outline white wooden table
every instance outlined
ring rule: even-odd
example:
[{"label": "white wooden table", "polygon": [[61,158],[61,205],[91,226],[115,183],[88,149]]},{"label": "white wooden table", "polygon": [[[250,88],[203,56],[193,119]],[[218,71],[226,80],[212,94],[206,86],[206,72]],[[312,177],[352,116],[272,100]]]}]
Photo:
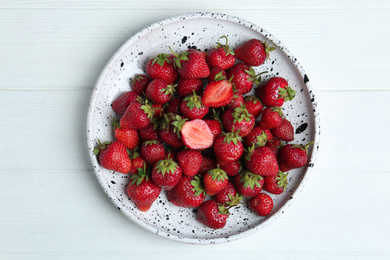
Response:
[{"label": "white wooden table", "polygon": [[[0,0],[0,245],[0,259],[166,259],[170,258],[205,259],[274,259],[390,259],[390,253],[390,171],[387,163],[389,159],[390,105],[390,86],[388,78],[390,71],[390,1],[284,0],[268,1],[210,1],[144,0],[122,1],[94,0],[84,4],[77,1],[21,1]],[[159,237],[135,225],[117,210],[103,192],[93,172],[87,150],[85,129],[88,104],[92,89],[103,67],[115,51],[133,34],[151,23],[173,16],[196,11],[220,12],[240,17],[263,27],[283,42],[298,59],[305,69],[314,87],[319,105],[321,121],[321,146],[313,172],[303,191],[284,215],[256,234],[234,242],[209,246],[197,246],[179,243]]]}]

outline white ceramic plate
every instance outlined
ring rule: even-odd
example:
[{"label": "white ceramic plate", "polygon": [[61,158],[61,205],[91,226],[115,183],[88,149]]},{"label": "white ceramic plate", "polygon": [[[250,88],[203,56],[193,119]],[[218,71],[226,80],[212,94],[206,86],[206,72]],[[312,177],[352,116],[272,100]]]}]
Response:
[{"label": "white ceramic plate", "polygon": [[[195,244],[209,244],[226,242],[240,238],[256,232],[283,213],[297,194],[298,190],[304,186],[310,169],[313,165],[318,148],[319,140],[319,117],[313,92],[308,77],[296,59],[280,41],[260,27],[242,19],[227,15],[212,13],[194,13],[175,17],[150,25],[133,36],[117,51],[104,68],[94,88],[90,102],[87,123],[87,136],[89,153],[94,170],[101,185],[108,196],[120,211],[133,221],[148,230],[163,237],[177,241]],[[259,72],[269,70],[265,78],[278,75],[287,79],[289,83],[298,93],[292,102],[287,102],[283,107],[286,117],[291,121],[297,131],[294,143],[302,143],[315,142],[309,151],[310,162],[308,166],[290,171],[288,189],[281,195],[272,195],[275,207],[268,217],[259,217],[244,206],[233,208],[226,227],[219,230],[210,229],[195,220],[195,210],[176,207],[167,201],[164,191],[147,213],[140,212],[126,194],[126,188],[129,176],[104,169],[99,165],[93,150],[97,143],[97,138],[102,141],[113,140],[113,130],[110,124],[110,116],[116,117],[111,107],[112,102],[122,93],[130,90],[128,81],[139,73],[144,73],[147,59],[162,52],[169,53],[169,45],[176,52],[184,51],[190,48],[196,48],[204,51],[213,48],[221,35],[228,35],[230,47],[234,48],[245,41],[255,37],[278,48],[270,54],[270,58],[265,64],[255,69]]]}]

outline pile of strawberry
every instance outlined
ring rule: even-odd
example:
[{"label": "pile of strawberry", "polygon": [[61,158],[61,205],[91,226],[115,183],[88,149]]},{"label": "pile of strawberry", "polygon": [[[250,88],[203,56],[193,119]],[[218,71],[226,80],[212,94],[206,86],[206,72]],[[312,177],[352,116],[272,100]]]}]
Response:
[{"label": "pile of strawberry", "polygon": [[[225,227],[229,214],[229,209],[240,204],[246,204],[261,217],[271,213],[273,206],[273,199],[261,190],[274,194],[281,194],[287,187],[287,171],[304,166],[308,161],[307,150],[309,145],[299,145],[287,143],[294,140],[294,129],[289,120],[284,117],[281,108],[284,102],[294,98],[295,93],[284,78],[274,76],[265,82],[260,81],[260,74],[256,74],[254,67],[262,65],[274,48],[257,39],[252,39],[244,43],[233,51],[228,45],[227,38],[223,36],[226,40],[225,44],[220,43],[206,53],[193,49],[177,54],[171,50],[172,54],[161,53],[148,61],[145,75],[136,75],[131,84],[132,90],[123,94],[112,103],[112,108],[120,117],[120,121],[113,120],[115,131],[115,141],[100,143],[95,150],[101,165],[106,168],[118,172],[131,175],[127,190],[128,195],[141,211],[148,211],[164,189],[169,201],[178,207],[197,208],[197,219],[206,226],[216,229]],[[250,92],[256,86],[255,95],[244,95]],[[243,197],[247,198],[245,203]]]}]

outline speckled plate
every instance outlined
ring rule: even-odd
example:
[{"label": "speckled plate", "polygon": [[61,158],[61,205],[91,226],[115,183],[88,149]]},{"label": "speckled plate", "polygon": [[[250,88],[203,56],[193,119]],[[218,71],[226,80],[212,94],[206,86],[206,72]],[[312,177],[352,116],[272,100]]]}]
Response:
[{"label": "speckled plate", "polygon": [[[280,41],[260,27],[242,19],[228,15],[212,13],[194,13],[171,18],[151,25],[132,36],[114,55],[107,64],[101,74],[93,91],[89,106],[87,125],[88,150],[94,170],[99,181],[107,195],[120,211],[137,224],[154,233],[166,238],[177,241],[195,244],[209,244],[226,242],[244,237],[258,231],[266,225],[280,216],[295,198],[300,188],[304,186],[317,153],[319,141],[319,117],[313,92],[308,77],[296,59]],[[278,48],[270,54],[270,58],[265,64],[255,69],[259,72],[264,71],[270,72],[263,78],[279,75],[287,79],[289,83],[298,93],[292,102],[287,102],[283,107],[285,115],[292,123],[296,130],[296,137],[293,143],[302,143],[315,142],[309,151],[310,163],[305,167],[291,171],[289,175],[289,186],[283,194],[276,196],[272,195],[275,205],[271,214],[266,217],[259,217],[244,206],[233,208],[226,227],[219,230],[210,229],[196,221],[194,209],[180,208],[169,203],[163,191],[160,196],[149,211],[145,213],[139,211],[126,194],[126,188],[129,176],[104,169],[99,165],[93,150],[97,143],[97,138],[102,141],[113,140],[113,130],[110,124],[110,116],[117,117],[111,107],[111,103],[122,93],[129,90],[129,80],[139,73],[143,73],[148,58],[162,52],[169,52],[169,45],[176,52],[184,51],[190,48],[205,50],[213,48],[221,35],[228,35],[230,47],[234,48],[245,41],[255,37]]]}]

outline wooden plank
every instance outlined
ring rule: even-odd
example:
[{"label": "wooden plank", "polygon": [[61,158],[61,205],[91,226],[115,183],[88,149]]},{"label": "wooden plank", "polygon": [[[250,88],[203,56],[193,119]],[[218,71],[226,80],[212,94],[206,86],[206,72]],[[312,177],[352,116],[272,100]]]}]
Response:
[{"label": "wooden plank", "polygon": [[[0,89],[70,89],[91,88],[95,83],[103,67],[116,50],[132,35],[149,24],[169,17],[198,10],[186,9],[168,9],[163,12],[156,10],[89,10],[90,11],[68,9],[64,10],[51,9],[47,10],[10,8],[3,11],[0,17],[0,57]],[[390,85],[383,83],[383,76],[389,69],[390,49],[381,47],[379,43],[388,42],[390,38],[388,27],[390,17],[387,9],[381,10],[309,10],[305,9],[279,10],[254,9],[242,10],[238,8],[230,10],[216,9],[211,11],[228,13],[250,21],[261,26],[273,34],[287,46],[303,65],[311,80],[316,83],[316,88],[324,90],[388,90]],[[50,6],[50,2],[38,2],[22,1],[27,5],[46,5]],[[361,50],[358,54],[351,50]],[[348,35],[344,34],[347,27]]]}]

